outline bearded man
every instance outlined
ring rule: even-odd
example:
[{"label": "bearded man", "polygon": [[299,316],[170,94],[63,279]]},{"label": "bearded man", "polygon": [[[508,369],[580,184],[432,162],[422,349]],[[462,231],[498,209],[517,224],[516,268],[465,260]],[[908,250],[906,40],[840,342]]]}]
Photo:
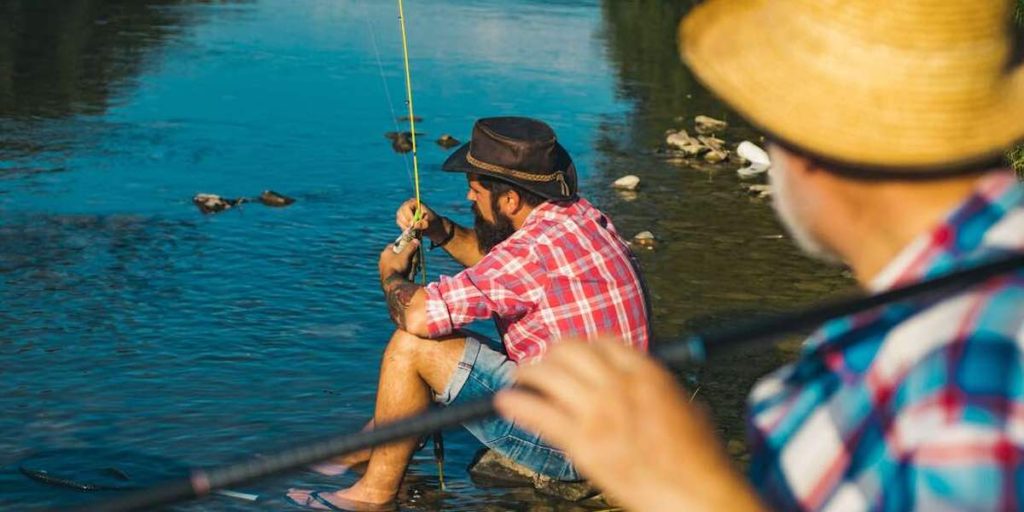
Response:
[{"label": "bearded man", "polygon": [[[466,174],[475,220],[474,229],[467,229],[423,206],[419,220],[415,222],[415,200],[404,203],[395,215],[400,229],[415,228],[467,268],[462,272],[422,287],[406,279],[420,243],[413,241],[398,255],[389,246],[380,253],[380,278],[392,319],[398,327],[383,354],[375,413],[371,424],[392,421],[425,411],[433,400],[445,406],[482,398],[509,384],[516,365],[542,358],[557,339],[615,336],[625,348],[647,351],[649,336],[648,308],[639,270],[630,250],[608,218],[576,193],[576,166],[549,126],[532,118],[506,117],[479,120],[474,126],[471,140],[444,163],[443,170]],[[292,490],[288,499],[304,507],[328,510],[367,510],[391,508],[417,441],[409,440],[347,456],[319,469],[336,474],[353,465],[368,462],[365,475],[351,488],[329,493]],[[562,451],[551,448],[540,436],[522,431],[511,420],[490,419],[465,427],[487,447],[538,473],[559,480],[580,480],[578,473]],[[473,322],[495,319],[503,347],[461,329]]]},{"label": "bearded man", "polygon": [[[650,360],[612,345],[559,345],[542,363],[521,370],[518,382],[535,393],[513,390],[498,397],[498,408],[567,451],[584,474],[631,510],[1021,510],[1024,496],[1024,270],[1017,270],[944,296],[910,300],[827,322],[807,340],[798,360],[762,380],[750,394],[748,431],[752,457],[748,482],[737,475],[703,413],[688,402],[669,372]],[[698,5],[682,26],[679,45],[686,60],[703,83],[770,136],[775,207],[795,240],[810,254],[847,263],[864,289],[881,293],[1024,251],[1024,190],[1002,161],[1005,150],[1024,137],[1024,68],[1021,36],[1012,32],[1011,0],[711,0]]]}]

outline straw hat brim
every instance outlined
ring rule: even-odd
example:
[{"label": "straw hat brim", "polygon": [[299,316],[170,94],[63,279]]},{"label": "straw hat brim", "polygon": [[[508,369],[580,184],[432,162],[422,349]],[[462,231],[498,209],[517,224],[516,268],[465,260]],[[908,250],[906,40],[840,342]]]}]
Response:
[{"label": "straw hat brim", "polygon": [[[1006,70],[1010,47],[1004,27],[987,19],[961,20],[965,43],[956,39],[958,33],[941,34],[948,39],[943,46],[916,45],[914,27],[860,20],[880,32],[872,39],[869,29],[839,25],[857,23],[856,17],[834,11],[838,3],[796,0],[712,0],[696,8],[680,25],[680,54],[703,83],[757,127],[789,143],[838,162],[875,168],[932,171],[991,161],[1024,136],[1024,69]],[[901,2],[878,3],[891,12],[901,10]],[[987,30],[996,36],[979,35],[970,30]],[[892,16],[921,14],[897,12]]]}]

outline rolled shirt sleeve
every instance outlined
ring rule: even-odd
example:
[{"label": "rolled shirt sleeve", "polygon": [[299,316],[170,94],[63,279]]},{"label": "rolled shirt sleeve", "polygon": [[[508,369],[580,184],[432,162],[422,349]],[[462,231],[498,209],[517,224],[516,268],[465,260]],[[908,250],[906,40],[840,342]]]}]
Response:
[{"label": "rolled shirt sleeve", "polygon": [[443,337],[477,320],[489,319],[494,315],[510,320],[518,318],[537,307],[538,302],[543,296],[547,278],[546,272],[538,263],[529,245],[510,240],[496,247],[477,264],[452,277],[444,276],[426,287],[426,303],[427,327],[430,338]]}]

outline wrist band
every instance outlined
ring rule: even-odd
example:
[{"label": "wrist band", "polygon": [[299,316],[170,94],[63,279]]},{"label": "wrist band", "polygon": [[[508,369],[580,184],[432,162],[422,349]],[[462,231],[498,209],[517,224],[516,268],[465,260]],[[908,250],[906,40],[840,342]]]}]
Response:
[{"label": "wrist band", "polygon": [[435,248],[442,247],[448,243],[454,238],[456,230],[455,223],[446,217],[441,217],[442,226],[446,221],[451,223],[451,229],[447,231],[443,240],[439,243],[435,243],[431,239],[429,250],[434,250]]}]

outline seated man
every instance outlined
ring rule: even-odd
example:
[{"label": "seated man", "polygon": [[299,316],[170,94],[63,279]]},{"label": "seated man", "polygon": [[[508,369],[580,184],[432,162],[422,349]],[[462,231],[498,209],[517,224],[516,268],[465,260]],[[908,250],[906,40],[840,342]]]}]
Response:
[{"label": "seated man", "polygon": [[[407,280],[417,240],[395,255],[390,245],[380,254],[380,278],[392,319],[398,327],[383,355],[374,422],[388,422],[425,411],[432,399],[444,405],[473,401],[508,385],[516,365],[544,356],[553,340],[571,337],[589,339],[611,334],[627,346],[646,351],[649,337],[648,310],[641,278],[633,256],[606,216],[576,194],[576,171],[570,157],[547,124],[527,118],[494,118],[477,121],[470,142],[451,156],[442,168],[467,174],[475,220],[475,229],[466,229],[422,206],[422,216],[414,227],[468,269],[424,287]],[[370,509],[393,502],[417,441],[409,440],[334,460],[341,468],[368,461],[366,473],[353,487],[332,493],[293,490],[288,496],[293,502],[315,509],[349,508]],[[505,420],[493,419],[465,426],[486,446],[543,475],[562,480],[579,480],[579,475],[564,454]],[[475,321],[494,318],[501,333],[505,351],[495,350],[488,342],[458,329]],[[414,224],[415,201],[408,201],[398,210],[397,221],[403,230]]]}]

